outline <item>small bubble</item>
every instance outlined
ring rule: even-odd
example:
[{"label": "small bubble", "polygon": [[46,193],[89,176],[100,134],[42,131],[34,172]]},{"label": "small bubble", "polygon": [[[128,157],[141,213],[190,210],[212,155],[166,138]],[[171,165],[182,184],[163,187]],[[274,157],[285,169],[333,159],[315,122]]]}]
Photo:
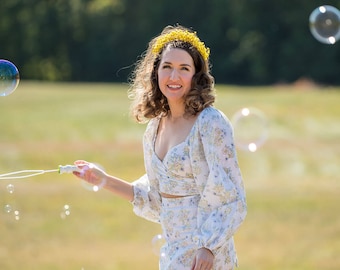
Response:
[{"label": "small bubble", "polygon": [[7,191],[11,194],[15,193],[14,192],[14,185],[12,184],[8,184],[6,188],[7,188]]},{"label": "small bubble", "polygon": [[255,152],[257,149],[257,145],[254,143],[250,143],[248,146],[249,151],[251,152]]},{"label": "small bubble", "polygon": [[70,206],[67,204],[65,204],[62,209],[62,211],[60,215],[62,219],[66,219],[71,213],[70,210]]},{"label": "small bubble", "polygon": [[14,219],[17,221],[21,220],[20,219],[20,212],[17,210],[15,210],[14,213]]},{"label": "small bubble", "polygon": [[12,211],[12,206],[8,204],[7,203],[4,207],[4,208],[5,213],[11,213]]},{"label": "small bubble", "polygon": [[162,234],[158,234],[153,237],[151,242],[152,244],[152,248],[153,252],[158,256],[163,257],[166,255],[161,251],[161,249],[164,245],[166,242],[164,236]]}]

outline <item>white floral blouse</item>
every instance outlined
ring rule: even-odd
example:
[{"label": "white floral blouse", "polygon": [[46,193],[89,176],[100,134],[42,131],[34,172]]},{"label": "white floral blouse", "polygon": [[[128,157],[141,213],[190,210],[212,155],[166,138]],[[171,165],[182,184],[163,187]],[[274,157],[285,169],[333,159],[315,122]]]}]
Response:
[{"label": "white floral blouse", "polygon": [[161,192],[180,196],[199,195],[197,214],[197,228],[194,238],[197,247],[206,247],[214,253],[232,237],[245,218],[247,210],[245,192],[237,159],[233,138],[233,129],[227,117],[220,111],[213,107],[207,107],[200,113],[185,141],[170,149],[162,161],[157,156],[154,149],[154,144],[160,119],[156,118],[150,121],[145,132],[143,143],[146,174],[134,182],[134,201],[132,202],[134,211],[137,215],[151,221],[160,223],[162,202]]}]

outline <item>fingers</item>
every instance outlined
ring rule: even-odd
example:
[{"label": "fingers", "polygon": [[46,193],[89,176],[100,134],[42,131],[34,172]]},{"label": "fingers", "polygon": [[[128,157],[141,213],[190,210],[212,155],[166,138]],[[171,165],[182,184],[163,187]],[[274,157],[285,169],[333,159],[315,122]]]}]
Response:
[{"label": "fingers", "polygon": [[191,270],[211,270],[213,266],[213,264],[209,262],[200,262],[196,260],[195,260],[191,268]]},{"label": "fingers", "polygon": [[84,160],[78,160],[73,163],[78,166],[80,169],[85,166],[89,166],[90,167],[92,163],[88,162]]},{"label": "fingers", "polygon": [[84,160],[78,160],[73,163],[76,165],[82,165],[90,163]]},{"label": "fingers", "polygon": [[90,163],[86,161],[82,160],[78,160],[73,163],[80,169],[80,172],[75,171],[73,174],[78,177],[89,182],[92,182],[90,181],[91,177],[91,173],[92,174],[89,170],[93,168],[94,166]]},{"label": "fingers", "polygon": [[190,270],[194,270],[196,265],[196,256],[194,259],[191,267]]},{"label": "fingers", "polygon": [[193,270],[211,270],[212,268],[212,266],[198,265],[197,265],[192,268],[190,269]]},{"label": "fingers", "polygon": [[93,185],[103,187],[106,183],[106,176],[105,172],[94,164],[83,160],[78,160],[73,163],[81,170],[78,172],[73,172],[74,175],[83,180]]},{"label": "fingers", "polygon": [[213,266],[214,257],[210,250],[203,248],[202,248],[197,251],[197,252],[192,265],[191,270],[211,270]]}]

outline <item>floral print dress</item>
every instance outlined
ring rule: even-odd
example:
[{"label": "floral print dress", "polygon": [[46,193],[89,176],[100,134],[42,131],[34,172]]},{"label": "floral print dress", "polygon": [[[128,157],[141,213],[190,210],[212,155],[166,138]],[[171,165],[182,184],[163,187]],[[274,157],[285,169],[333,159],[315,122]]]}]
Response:
[{"label": "floral print dress", "polygon": [[[233,236],[245,218],[247,210],[245,192],[235,150],[232,127],[226,116],[220,111],[213,107],[207,107],[198,116],[187,138],[181,143],[170,149],[162,161],[155,154],[154,145],[160,119],[156,118],[150,120],[144,135],[143,145],[146,174],[133,183],[134,191],[133,209],[136,214],[148,220],[161,224],[166,242],[162,249],[159,266],[160,270],[190,270],[197,249],[204,247],[212,251],[215,257],[213,270],[232,270],[237,264],[237,258],[233,240]],[[160,192],[178,196],[180,198],[162,198]]]}]

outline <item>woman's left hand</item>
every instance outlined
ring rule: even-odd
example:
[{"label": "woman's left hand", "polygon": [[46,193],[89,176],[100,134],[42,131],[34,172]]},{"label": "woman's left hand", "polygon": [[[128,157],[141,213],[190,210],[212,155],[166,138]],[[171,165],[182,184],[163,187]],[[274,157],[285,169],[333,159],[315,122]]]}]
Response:
[{"label": "woman's left hand", "polygon": [[99,168],[94,164],[83,160],[78,160],[73,163],[79,168],[80,171],[74,171],[73,174],[78,177],[91,184],[96,185],[101,185],[105,183],[106,182],[106,178],[107,176],[105,172]]},{"label": "woman's left hand", "polygon": [[213,254],[209,249],[205,248],[201,248],[197,250],[191,269],[192,270],[211,270],[213,266],[214,259],[214,255]]}]

